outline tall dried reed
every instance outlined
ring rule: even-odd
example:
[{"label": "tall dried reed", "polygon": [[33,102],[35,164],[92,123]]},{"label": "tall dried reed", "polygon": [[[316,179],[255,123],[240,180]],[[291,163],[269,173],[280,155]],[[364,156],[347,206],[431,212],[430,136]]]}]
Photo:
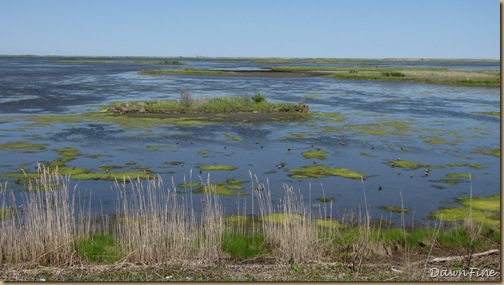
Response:
[{"label": "tall dried reed", "polygon": [[125,260],[146,263],[155,263],[173,260],[214,260],[219,257],[221,246],[221,240],[224,228],[222,207],[219,203],[218,196],[213,193],[216,186],[212,186],[208,177],[207,184],[209,192],[205,194],[202,200],[203,205],[199,214],[194,208],[191,193],[189,196],[178,194],[174,182],[171,187],[165,187],[162,178],[158,176],[146,181],[137,180],[133,181],[116,181],[116,187],[119,191],[117,212],[123,216],[118,219],[116,226],[116,235],[119,239],[119,243],[124,252]]},{"label": "tall dried reed", "polygon": [[70,195],[69,186],[69,177],[59,175],[57,169],[51,170],[39,165],[39,177],[33,182],[28,179],[27,190],[20,195],[22,201],[18,203],[13,192],[8,193],[5,186],[2,190],[2,209],[9,209],[7,216],[3,216],[0,225],[0,263],[11,262],[28,262],[46,265],[53,265],[70,264],[74,262],[72,258],[74,254],[74,238],[79,234],[90,230],[90,220],[75,212],[75,195]]}]

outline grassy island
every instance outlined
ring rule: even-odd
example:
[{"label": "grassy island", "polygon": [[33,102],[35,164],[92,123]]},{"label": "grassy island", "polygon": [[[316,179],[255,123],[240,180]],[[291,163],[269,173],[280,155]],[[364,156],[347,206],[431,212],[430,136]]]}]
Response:
[{"label": "grassy island", "polygon": [[301,103],[297,104],[273,103],[267,102],[265,96],[260,94],[253,95],[206,98],[193,100],[189,91],[183,90],[178,100],[136,101],[138,102],[124,102],[114,103],[105,110],[114,114],[208,114],[252,113],[307,113],[309,108],[307,105]]},{"label": "grassy island", "polygon": [[268,69],[274,72],[291,72],[296,73],[300,72],[304,73],[309,72],[319,73],[324,72],[326,76],[334,78],[368,80],[391,81],[398,81],[437,84],[449,84],[473,86],[500,86],[500,72],[496,71],[473,71],[451,70],[444,68],[390,68],[368,67],[363,68],[359,67],[320,67],[292,66],[278,66],[274,67],[264,67],[264,69]]}]

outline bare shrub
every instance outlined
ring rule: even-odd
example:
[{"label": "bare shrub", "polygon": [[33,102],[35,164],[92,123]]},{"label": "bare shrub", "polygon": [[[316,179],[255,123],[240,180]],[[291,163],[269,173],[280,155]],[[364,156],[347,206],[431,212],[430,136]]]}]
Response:
[{"label": "bare shrub", "polygon": [[187,107],[191,106],[193,99],[192,100],[192,95],[190,91],[191,90],[184,89],[182,90],[181,90],[179,98],[179,104],[181,104],[183,106]]}]

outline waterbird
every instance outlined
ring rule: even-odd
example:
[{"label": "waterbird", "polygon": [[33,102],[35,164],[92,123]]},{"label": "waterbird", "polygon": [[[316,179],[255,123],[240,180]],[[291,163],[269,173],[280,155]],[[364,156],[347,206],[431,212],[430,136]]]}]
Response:
[{"label": "waterbird", "polygon": [[283,162],[280,162],[280,163],[275,166],[279,169],[282,168],[287,164]]},{"label": "waterbird", "polygon": [[339,144],[341,145],[345,145],[347,144],[343,141],[340,141]]},{"label": "waterbird", "polygon": [[288,148],[287,151],[291,151],[291,148]]},{"label": "waterbird", "polygon": [[262,144],[260,148],[263,149],[263,148]]},{"label": "waterbird", "polygon": [[378,189],[378,191],[381,191],[383,189],[382,186],[379,186]]}]

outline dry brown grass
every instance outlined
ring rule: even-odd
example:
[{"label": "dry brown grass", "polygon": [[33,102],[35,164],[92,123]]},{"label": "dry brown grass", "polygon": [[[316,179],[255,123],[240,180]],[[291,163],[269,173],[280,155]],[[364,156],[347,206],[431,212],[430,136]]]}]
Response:
[{"label": "dry brown grass", "polygon": [[53,265],[72,264],[74,251],[73,246],[73,239],[77,235],[90,230],[89,220],[79,219],[79,213],[75,213],[75,196],[70,197],[68,188],[69,177],[60,176],[57,169],[50,171],[44,167],[40,167],[39,176],[34,185],[30,180],[27,186],[27,191],[22,194],[22,201],[18,204],[12,191],[8,196],[6,189],[1,189],[3,208],[13,207],[12,215],[5,217],[0,224],[0,264],[7,262],[30,262],[45,265],[49,264]]}]

